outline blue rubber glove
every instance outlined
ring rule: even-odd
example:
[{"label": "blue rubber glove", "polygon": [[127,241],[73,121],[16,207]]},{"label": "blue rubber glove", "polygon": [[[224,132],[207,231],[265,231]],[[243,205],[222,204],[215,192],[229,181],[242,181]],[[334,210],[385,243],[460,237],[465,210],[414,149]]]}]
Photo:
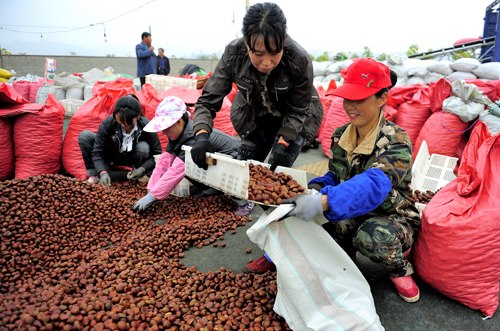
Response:
[{"label": "blue rubber glove", "polygon": [[152,192],[148,192],[147,195],[142,198],[133,204],[131,208],[134,211],[139,210],[137,211],[142,212],[144,211],[153,205],[157,200],[151,193]]},{"label": "blue rubber glove", "polygon": [[295,208],[287,215],[289,216],[294,216],[301,219],[305,221],[310,221],[319,214],[323,214],[322,195],[312,195],[300,194],[302,195],[297,195],[292,198],[284,200],[281,204],[295,204]]},{"label": "blue rubber glove", "polygon": [[206,152],[214,153],[214,148],[210,142],[208,133],[202,132],[204,133],[199,134],[195,136],[196,143],[191,150],[191,156],[194,163],[200,168],[207,170],[208,166],[206,162]]}]

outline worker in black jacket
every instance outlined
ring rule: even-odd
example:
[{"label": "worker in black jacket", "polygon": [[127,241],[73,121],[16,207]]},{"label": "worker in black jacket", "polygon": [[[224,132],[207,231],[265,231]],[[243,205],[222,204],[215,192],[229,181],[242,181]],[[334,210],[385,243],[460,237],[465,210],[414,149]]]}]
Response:
[{"label": "worker in black jacket", "polygon": [[270,151],[269,162],[273,171],[278,165],[291,167],[300,152],[305,140],[313,140],[322,121],[323,109],[316,90],[313,85],[313,66],[307,51],[291,38],[287,33],[286,19],[281,9],[276,4],[267,2],[251,5],[243,20],[242,38],[234,40],[228,44],[212,75],[204,86],[203,93],[195,105],[194,118],[194,131],[197,142],[191,152],[194,161],[200,168],[206,168],[205,152],[213,152],[213,148],[210,144],[209,137],[213,129],[213,120],[221,108],[224,97],[231,91],[233,82],[237,85],[238,91],[232,103],[230,116],[233,125],[241,140],[238,156],[240,160],[254,159],[263,162]]},{"label": "worker in black jacket", "polygon": [[110,166],[115,165],[125,166],[134,168],[127,175],[128,180],[138,180],[143,178],[147,172],[155,167],[154,155],[161,154],[161,145],[157,133],[146,132],[142,129],[149,123],[147,118],[141,116],[142,110],[140,103],[135,95],[130,94],[121,98],[116,102],[113,114],[104,119],[100,125],[97,134],[90,131],[82,131],[79,136],[79,142],[87,173],[90,177],[88,182],[103,184],[110,187],[111,181],[108,172]]}]

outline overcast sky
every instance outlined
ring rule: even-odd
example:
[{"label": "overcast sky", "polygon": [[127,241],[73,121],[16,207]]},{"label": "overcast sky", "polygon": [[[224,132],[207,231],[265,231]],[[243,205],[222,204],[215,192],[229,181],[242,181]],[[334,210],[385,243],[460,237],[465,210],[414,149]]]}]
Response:
[{"label": "overcast sky", "polygon": [[[68,55],[75,51],[78,55],[99,56],[114,54],[118,56],[135,56],[135,45],[140,42],[140,34],[151,29],[154,47],[163,47],[167,56],[188,57],[203,53],[221,53],[227,43],[238,36],[245,11],[245,0],[157,0],[106,24],[106,38],[102,25],[69,32],[49,33],[102,22],[139,7],[151,0],[42,0],[0,0],[0,45],[13,54],[21,53],[43,55]],[[289,34],[307,50],[316,55],[321,51],[328,51],[332,55],[340,51],[354,51],[360,53],[366,45],[375,53],[405,52],[411,44],[418,44],[421,50],[433,49],[450,46],[459,39],[478,37],[483,34],[483,20],[486,8],[493,0],[456,1],[440,0],[420,0],[416,1],[398,0],[310,0],[306,1],[286,0],[275,0],[287,17]],[[13,32],[5,29],[34,32],[35,34]],[[251,0],[250,4],[260,2]]]}]

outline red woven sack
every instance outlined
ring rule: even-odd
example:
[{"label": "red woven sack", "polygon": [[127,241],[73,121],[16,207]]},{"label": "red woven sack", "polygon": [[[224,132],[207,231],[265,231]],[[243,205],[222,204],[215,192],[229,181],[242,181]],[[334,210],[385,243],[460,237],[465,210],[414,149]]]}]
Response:
[{"label": "red woven sack", "polygon": [[331,142],[331,137],[335,129],[350,122],[350,120],[345,111],[343,107],[343,98],[338,97],[332,102],[328,112],[326,121],[323,128],[321,135],[321,146],[326,156],[329,157],[330,155],[330,149],[332,141]]},{"label": "red woven sack", "polygon": [[407,102],[412,100],[414,94],[425,87],[414,85],[408,86],[396,86],[390,89],[388,96],[387,104],[397,109],[400,105]]},{"label": "red woven sack", "polygon": [[216,115],[213,121],[213,127],[231,136],[238,135],[234,128],[231,121],[230,116],[231,106],[232,104],[227,97],[225,97],[220,111]]},{"label": "red woven sack", "polygon": [[410,139],[413,147],[415,146],[417,138],[423,126],[432,113],[430,106],[429,89],[420,87],[418,91],[413,95],[412,100],[404,103],[399,106],[396,118],[394,122],[396,124],[406,131]]},{"label": "red woven sack", "polygon": [[42,85],[43,87],[43,80],[40,82],[31,82],[29,85],[29,101],[34,103],[35,101],[36,103],[36,98],[38,90]]},{"label": "red woven sack", "polygon": [[430,92],[430,103],[431,111],[434,112],[442,111],[443,101],[454,94],[452,92],[451,82],[445,79],[441,79],[434,83],[429,86]]},{"label": "red woven sack", "polygon": [[[232,87],[231,91],[227,96],[228,100],[232,103],[236,95],[238,90],[237,91],[237,87],[235,83],[232,83]],[[200,90],[201,92],[203,91],[201,90]]]},{"label": "red woven sack", "polygon": [[317,91],[321,101],[323,109],[323,118],[317,133],[316,136],[321,143],[322,141],[322,132],[327,121],[327,119],[328,113],[333,102],[337,97],[332,95],[327,95],[327,91],[324,90],[322,86],[319,86],[319,88],[317,88]]},{"label": "red woven sack", "polygon": [[30,95],[30,82],[26,81],[14,81],[13,83],[13,87],[20,96],[25,99],[28,100]]},{"label": "red woven sack", "polygon": [[457,179],[448,184],[437,193],[423,211],[422,225],[415,245],[412,251],[416,270],[421,278],[430,285],[445,295],[473,309],[478,309],[486,316],[492,317],[497,308],[499,299],[500,259],[500,202],[498,195],[500,187],[500,134],[490,137],[486,124],[478,122],[464,151]]},{"label": "red woven sack", "polygon": [[202,90],[194,89],[187,89],[181,86],[175,86],[173,87],[168,89],[161,93],[158,97],[160,100],[164,100],[166,97],[170,96],[174,96],[179,98],[184,101],[185,105],[191,105],[195,104],[202,93]]},{"label": "red woven sack", "polygon": [[14,148],[12,134],[12,124],[10,118],[0,117],[0,181],[11,179],[14,177]]},{"label": "red woven sack", "polygon": [[61,168],[61,154],[63,139],[63,130],[65,109],[53,94],[49,94],[44,109],[37,114],[27,113],[15,116],[13,126],[13,137],[15,157],[15,178],[26,178],[43,174],[56,174],[60,172]]},{"label": "red woven sack", "polygon": [[4,83],[0,83],[0,103],[19,104],[25,104],[29,103],[29,101],[21,96],[13,87],[8,84]]},{"label": "red woven sack", "polygon": [[104,119],[113,113],[114,109],[114,105],[119,98],[129,93],[130,89],[109,89],[100,85],[96,95],[77,110],[71,119],[64,138],[62,153],[62,164],[65,170],[71,175],[78,178],[84,179],[88,178],[80,147],[78,143],[78,136],[82,131],[87,130],[97,133],[98,127]]},{"label": "red woven sack", "polygon": [[413,143],[413,159],[415,159],[417,155],[423,140],[426,141],[430,154],[438,154],[453,157],[457,157],[457,149],[463,135],[463,131],[467,129],[469,123],[465,123],[456,115],[443,112],[436,112],[429,117],[422,128],[414,145]]},{"label": "red woven sack", "polygon": [[[157,91],[152,85],[148,84],[144,84],[142,87],[142,91],[137,91],[136,94],[140,101],[142,108],[143,114],[147,119],[151,121],[154,117],[156,112],[156,108],[163,99],[159,96]],[[158,136],[161,144],[162,150],[165,150],[168,143],[168,137],[161,132],[158,132]]]}]

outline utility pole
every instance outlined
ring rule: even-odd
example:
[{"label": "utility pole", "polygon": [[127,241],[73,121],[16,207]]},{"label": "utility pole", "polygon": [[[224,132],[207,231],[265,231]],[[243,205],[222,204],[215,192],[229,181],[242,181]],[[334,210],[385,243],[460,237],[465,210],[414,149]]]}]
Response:
[{"label": "utility pole", "polygon": [[246,10],[247,12],[250,6],[250,0],[246,0]]},{"label": "utility pole", "polygon": [[3,57],[2,58],[1,44],[0,46],[0,68],[4,68]]}]

